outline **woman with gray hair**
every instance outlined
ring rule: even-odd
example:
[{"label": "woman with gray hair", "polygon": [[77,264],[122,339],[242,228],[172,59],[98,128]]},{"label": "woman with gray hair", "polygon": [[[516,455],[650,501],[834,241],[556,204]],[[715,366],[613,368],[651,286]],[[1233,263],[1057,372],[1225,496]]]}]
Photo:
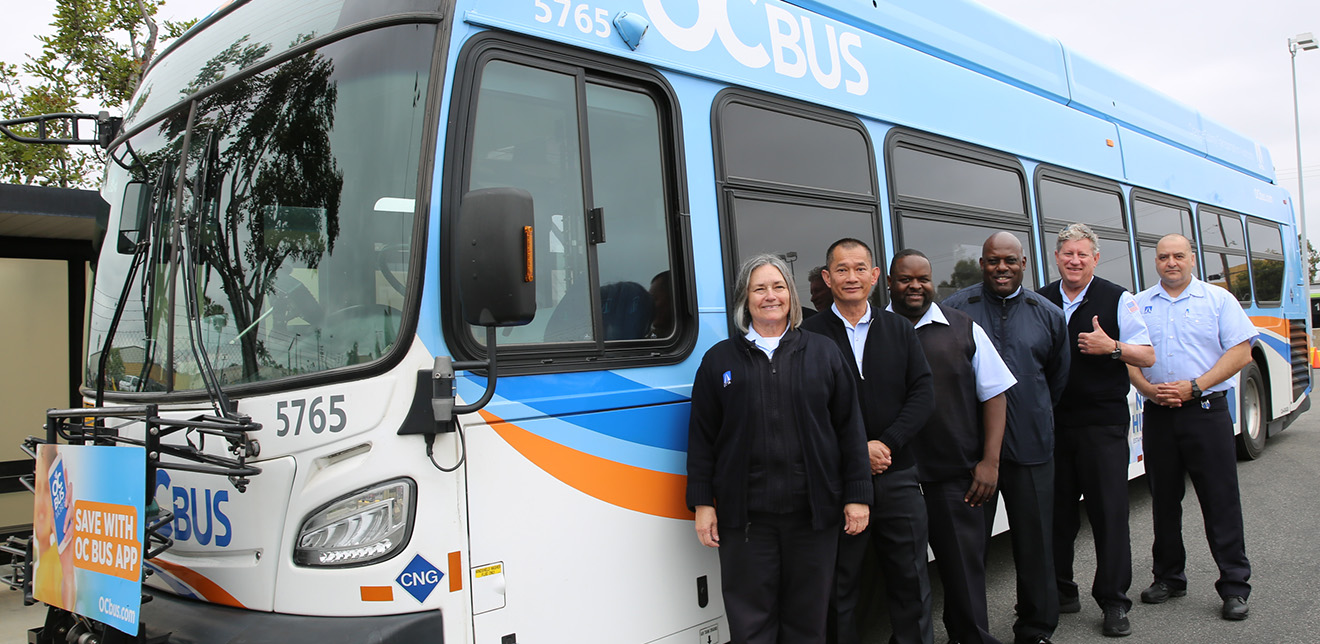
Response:
[{"label": "woman with gray hair", "polygon": [[846,356],[826,337],[798,330],[802,315],[791,272],[781,258],[765,253],[743,263],[737,280],[733,319],[742,336],[720,341],[706,353],[694,380],[689,431],[687,504],[695,513],[696,530],[701,544],[719,549],[723,597],[734,644],[806,644],[824,642],[839,530],[858,535],[868,525],[871,478],[863,424]]}]

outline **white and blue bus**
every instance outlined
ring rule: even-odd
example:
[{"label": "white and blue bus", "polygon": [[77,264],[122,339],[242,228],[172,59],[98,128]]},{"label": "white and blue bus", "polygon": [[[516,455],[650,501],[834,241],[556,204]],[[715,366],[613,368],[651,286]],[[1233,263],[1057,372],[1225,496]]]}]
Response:
[{"label": "white and blue bus", "polygon": [[[728,641],[716,553],[699,545],[683,498],[689,392],[703,351],[728,335],[732,271],[745,256],[770,251],[786,257],[803,291],[831,241],[847,236],[871,241],[882,267],[899,248],[918,248],[930,257],[942,294],[975,281],[981,241],[997,229],[1016,233],[1030,252],[1029,287],[1054,280],[1053,237],[1067,222],[1085,221],[1101,236],[1101,276],[1134,290],[1155,284],[1154,242],[1175,231],[1195,240],[1201,278],[1231,290],[1262,331],[1233,398],[1246,457],[1309,406],[1307,293],[1290,196],[1276,184],[1270,154],[1256,143],[968,0],[908,3],[815,0],[239,0],[222,7],[173,44],[148,70],[113,143],[103,194],[111,208],[89,312],[86,401],[140,418],[115,427],[120,436],[144,436],[143,424],[187,420],[228,437],[184,445],[181,431],[160,458],[151,496],[172,518],[156,532],[173,545],[149,561],[143,633],[173,642],[270,641],[711,643]],[[181,462],[181,456],[242,454],[231,480]],[[1141,472],[1139,416],[1133,423],[1133,475]],[[237,438],[214,419],[238,418]]]}]

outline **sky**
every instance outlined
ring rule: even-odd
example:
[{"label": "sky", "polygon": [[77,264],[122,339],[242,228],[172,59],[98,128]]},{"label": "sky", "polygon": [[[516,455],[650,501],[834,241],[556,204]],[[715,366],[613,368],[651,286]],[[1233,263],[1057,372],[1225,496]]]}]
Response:
[{"label": "sky", "polygon": [[[1256,0],[1247,4],[1236,0],[977,0],[984,5],[1040,33],[1056,38],[1069,48],[1201,111],[1205,116],[1264,145],[1271,152],[1280,184],[1297,198],[1297,156],[1288,38],[1310,31],[1320,37],[1320,0]],[[1296,66],[1304,172],[1309,199],[1308,236],[1320,240],[1320,51],[1298,51]],[[26,0],[8,3],[5,11],[8,28],[0,43],[0,61],[16,64],[40,48],[33,35],[48,32],[55,0]],[[207,16],[223,0],[167,0],[160,15],[167,19],[180,20]],[[888,0],[895,2],[936,2],[941,0]]]},{"label": "sky", "polygon": [[[1261,143],[1271,152],[1278,183],[1297,198],[1298,165],[1288,38],[1312,31],[1320,39],[1320,0],[1256,0],[1247,4],[1236,0],[977,0],[984,5],[1040,33],[1056,38],[1066,47],[1153,88],[1201,112],[1206,117]],[[1320,51],[1298,51],[1296,69],[1306,196],[1307,236],[1320,248]]]}]

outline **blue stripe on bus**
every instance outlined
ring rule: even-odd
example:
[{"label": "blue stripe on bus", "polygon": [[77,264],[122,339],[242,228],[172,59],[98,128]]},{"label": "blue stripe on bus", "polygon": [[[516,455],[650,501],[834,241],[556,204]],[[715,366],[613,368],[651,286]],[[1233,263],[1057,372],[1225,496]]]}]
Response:
[{"label": "blue stripe on bus", "polygon": [[[684,474],[689,406],[686,398],[660,389],[647,388],[611,372],[535,376],[501,379],[497,386],[498,394],[486,408],[488,412],[527,431],[575,450],[620,463],[667,473]],[[457,380],[459,393],[466,402],[479,398],[486,382],[482,378],[464,377]],[[570,391],[569,395],[518,400],[513,394],[535,395],[537,391]],[[631,400],[635,404],[608,404],[607,400]]]},{"label": "blue stripe on bus", "polygon": [[1259,341],[1269,346],[1269,348],[1276,352],[1286,361],[1291,361],[1291,347],[1288,342],[1278,338],[1271,334],[1261,332],[1256,336]]}]

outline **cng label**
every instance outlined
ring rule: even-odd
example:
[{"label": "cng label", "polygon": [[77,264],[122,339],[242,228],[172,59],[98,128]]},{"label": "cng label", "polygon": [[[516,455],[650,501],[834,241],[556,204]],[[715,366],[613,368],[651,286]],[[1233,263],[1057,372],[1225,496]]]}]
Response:
[{"label": "cng label", "polygon": [[445,575],[420,555],[416,555],[400,575],[396,578],[396,582],[419,602],[424,602]]}]

